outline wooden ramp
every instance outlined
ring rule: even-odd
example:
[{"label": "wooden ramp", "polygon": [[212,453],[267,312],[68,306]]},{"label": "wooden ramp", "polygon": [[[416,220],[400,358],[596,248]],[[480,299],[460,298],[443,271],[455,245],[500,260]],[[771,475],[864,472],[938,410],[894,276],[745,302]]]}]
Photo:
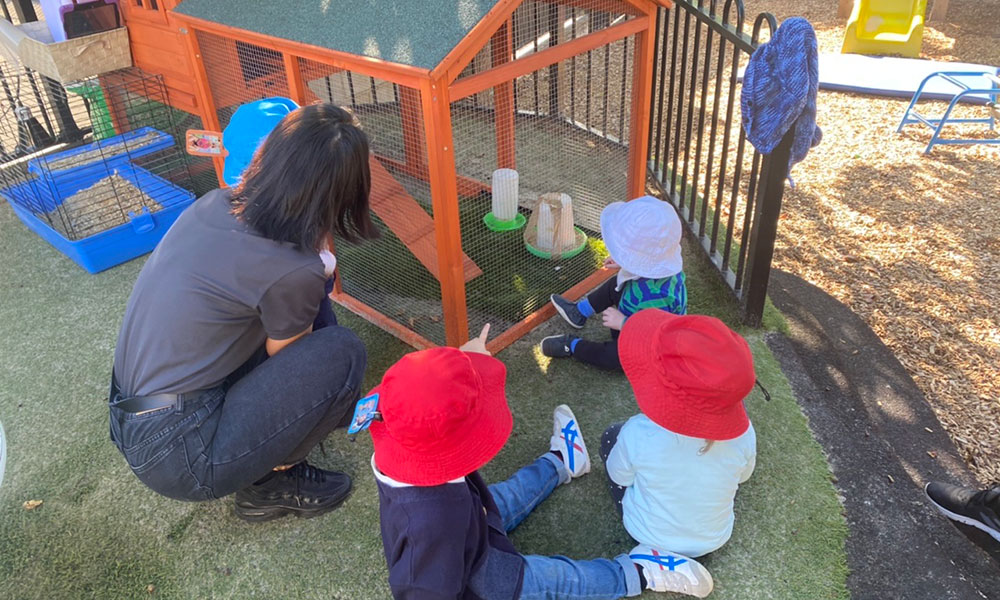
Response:
[{"label": "wooden ramp", "polygon": [[[371,209],[392,231],[433,276],[440,281],[434,223],[431,217],[380,162],[373,155],[370,160],[371,188],[369,203]],[[482,274],[482,270],[468,256],[462,253],[464,282],[467,282]]]}]

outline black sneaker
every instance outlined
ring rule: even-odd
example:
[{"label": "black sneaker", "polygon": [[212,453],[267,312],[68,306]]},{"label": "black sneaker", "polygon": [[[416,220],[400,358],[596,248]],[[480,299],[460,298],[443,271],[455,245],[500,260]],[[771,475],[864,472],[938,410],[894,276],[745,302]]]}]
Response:
[{"label": "black sneaker", "polygon": [[272,520],[288,514],[303,518],[318,516],[337,508],[349,495],[351,488],[351,478],[343,473],[319,469],[303,461],[287,469],[274,472],[269,478],[238,491],[235,496],[235,514],[245,521],[257,522]]},{"label": "black sneaker", "polygon": [[578,329],[583,328],[588,318],[583,316],[577,307],[576,303],[570,301],[557,294],[551,294],[550,299],[556,310],[564,319],[568,323],[573,327]]},{"label": "black sneaker", "polygon": [[941,513],[953,520],[975,527],[985,532],[1000,542],[1000,485],[980,491],[939,482],[930,482],[925,487],[925,494]]},{"label": "black sneaker", "polygon": [[544,338],[541,342],[541,350],[543,355],[555,358],[564,358],[572,355],[571,344],[575,338],[571,336],[563,334],[564,335],[557,335]]}]

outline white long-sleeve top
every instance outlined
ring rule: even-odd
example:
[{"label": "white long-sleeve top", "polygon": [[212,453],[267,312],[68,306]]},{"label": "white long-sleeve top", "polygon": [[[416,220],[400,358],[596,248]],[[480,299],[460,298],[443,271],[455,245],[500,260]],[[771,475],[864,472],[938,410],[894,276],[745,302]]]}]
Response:
[{"label": "white long-sleeve top", "polygon": [[691,557],[698,557],[720,548],[731,537],[734,521],[734,498],[739,485],[750,477],[755,466],[756,440],[752,424],[742,436],[731,440],[717,441],[704,455],[698,453],[706,444],[705,440],[674,433],[655,423],[643,414],[637,414],[624,424],[607,461],[607,471],[613,481],[627,488],[622,502],[624,527],[637,542]]}]

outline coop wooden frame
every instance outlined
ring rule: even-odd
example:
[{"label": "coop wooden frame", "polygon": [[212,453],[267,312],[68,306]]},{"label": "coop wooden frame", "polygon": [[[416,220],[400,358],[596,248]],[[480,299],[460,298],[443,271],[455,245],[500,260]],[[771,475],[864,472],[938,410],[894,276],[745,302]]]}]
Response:
[{"label": "coop wooden frame", "polygon": [[[514,111],[512,82],[515,78],[632,35],[637,42],[634,48],[629,129],[627,187],[630,198],[642,195],[645,189],[656,11],[659,6],[670,6],[666,0],[622,0],[622,5],[629,7],[631,19],[512,60],[511,17],[524,0],[499,0],[435,68],[426,69],[301,43],[173,12],[179,0],[161,0],[158,10],[140,11],[127,0],[124,8],[126,19],[143,27],[157,27],[181,38],[191,77],[191,87],[178,96],[189,112],[193,103],[206,129],[220,130],[217,107],[196,34],[201,32],[256,45],[280,54],[291,99],[305,104],[307,95],[299,58],[400,85],[400,103],[419,108],[424,116],[424,127],[420,131],[404,128],[405,160],[379,156],[378,160],[394,169],[425,178],[431,189],[437,261],[446,344],[458,346],[469,338],[466,298],[467,265],[463,265],[462,235],[459,220],[460,198],[490,189],[487,184],[456,174],[449,103],[492,87],[496,104],[495,134],[498,142],[497,165],[513,168]],[[436,344],[343,291],[339,279],[331,299],[417,348],[428,347]],[[496,353],[555,313],[548,303],[490,341],[487,348]],[[555,290],[575,300],[610,276],[611,272],[600,268],[568,290]],[[493,39],[492,62],[487,70],[463,78],[459,75]],[[563,7],[593,6],[588,0],[542,0]],[[215,158],[213,164],[221,185],[223,160]]]}]

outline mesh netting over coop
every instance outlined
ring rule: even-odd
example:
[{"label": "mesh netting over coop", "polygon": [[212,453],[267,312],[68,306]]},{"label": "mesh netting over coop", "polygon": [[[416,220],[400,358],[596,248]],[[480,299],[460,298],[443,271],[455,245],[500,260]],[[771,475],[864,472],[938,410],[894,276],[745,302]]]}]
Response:
[{"label": "mesh netting over coop", "polygon": [[328,102],[351,108],[371,139],[372,212],[384,236],[359,246],[338,244],[337,301],[417,347],[461,343],[488,322],[493,325],[492,351],[508,345],[552,314],[547,299],[552,292],[578,297],[611,275],[600,267],[605,254],[598,217],[606,204],[642,195],[645,183],[653,36],[658,3],[650,0],[557,0],[536,2],[472,0],[458,4],[379,1],[347,4],[328,11],[320,1],[247,6],[234,0],[186,0],[176,10],[192,32],[190,47],[198,62],[206,126],[222,129],[240,104],[271,96],[287,96],[299,103]]}]

